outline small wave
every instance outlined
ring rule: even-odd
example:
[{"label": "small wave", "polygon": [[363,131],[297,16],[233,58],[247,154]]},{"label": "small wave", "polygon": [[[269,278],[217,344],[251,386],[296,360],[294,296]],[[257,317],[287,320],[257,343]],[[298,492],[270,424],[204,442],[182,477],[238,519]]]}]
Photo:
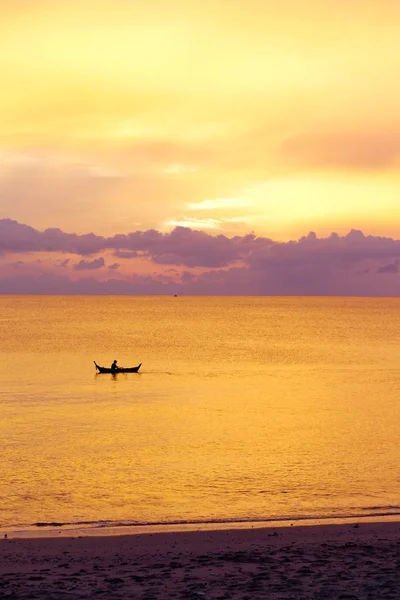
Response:
[{"label": "small wave", "polygon": [[119,522],[109,521],[87,521],[65,522],[58,522],[37,522],[29,525],[35,527],[55,527],[78,526],[91,526],[102,527],[115,526]]},{"label": "small wave", "polygon": [[385,505],[381,506],[377,506],[363,507],[362,506],[360,510],[367,511],[373,511],[378,510],[382,511],[383,510],[390,511],[394,510],[395,511],[399,511],[400,509],[400,505]]},{"label": "small wave", "polygon": [[[112,528],[119,527],[141,527],[184,526],[197,525],[201,526],[214,525],[224,525],[264,523],[266,524],[274,522],[284,523],[285,522],[298,523],[316,520],[321,521],[334,520],[357,519],[400,516],[400,506],[390,506],[388,507],[370,507],[360,508],[363,512],[340,514],[327,514],[292,516],[274,516],[268,517],[232,519],[220,518],[222,519],[176,520],[142,521],[125,520],[127,521],[113,521],[109,520],[93,521],[60,522],[54,521],[32,523],[29,527],[51,528],[58,527]],[[373,512],[378,509],[380,512]]]}]

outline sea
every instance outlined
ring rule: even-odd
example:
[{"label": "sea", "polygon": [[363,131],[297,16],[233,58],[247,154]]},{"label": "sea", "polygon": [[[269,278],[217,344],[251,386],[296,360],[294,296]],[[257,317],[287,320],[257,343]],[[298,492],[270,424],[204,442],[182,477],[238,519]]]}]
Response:
[{"label": "sea", "polygon": [[[5,531],[31,531],[47,529],[188,526],[282,522],[298,523],[313,519],[382,518],[400,515],[400,298],[301,297],[87,296],[5,296],[0,296],[0,530]],[[139,373],[97,374],[94,363],[109,367],[115,358],[120,366],[141,365]]]}]

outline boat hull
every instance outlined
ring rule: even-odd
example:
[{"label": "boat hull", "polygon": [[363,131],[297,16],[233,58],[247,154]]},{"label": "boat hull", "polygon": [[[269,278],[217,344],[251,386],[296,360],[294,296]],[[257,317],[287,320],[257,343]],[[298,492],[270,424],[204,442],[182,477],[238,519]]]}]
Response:
[{"label": "boat hull", "polygon": [[111,368],[102,367],[100,366],[94,361],[95,366],[98,373],[107,373],[111,374],[126,373],[136,373],[138,372],[140,368],[142,363],[141,362],[138,366],[126,368],[117,368],[116,370],[112,370]]}]

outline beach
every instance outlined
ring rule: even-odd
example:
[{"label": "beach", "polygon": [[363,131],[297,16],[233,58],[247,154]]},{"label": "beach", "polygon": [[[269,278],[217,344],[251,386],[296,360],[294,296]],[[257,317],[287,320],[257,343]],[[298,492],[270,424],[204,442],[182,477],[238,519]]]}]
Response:
[{"label": "beach", "polygon": [[202,531],[159,532],[135,535],[85,536],[72,534],[68,537],[15,538],[10,534],[0,541],[0,598],[26,599],[54,599],[102,597],[112,599],[136,598],[146,600],[172,598],[193,599],[292,599],[336,599],[398,599],[400,586],[400,522],[348,523]]}]

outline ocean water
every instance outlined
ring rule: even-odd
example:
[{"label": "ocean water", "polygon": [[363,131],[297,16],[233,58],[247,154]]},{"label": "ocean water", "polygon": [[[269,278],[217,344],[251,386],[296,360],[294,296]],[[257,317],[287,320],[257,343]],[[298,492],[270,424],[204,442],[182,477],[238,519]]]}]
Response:
[{"label": "ocean water", "polygon": [[[0,528],[23,529],[54,524],[86,524],[93,527],[125,524],[206,523],[400,514],[400,299],[356,298],[176,297],[90,297],[0,296],[1,354],[0,389]],[[139,374],[96,375],[93,360],[108,367],[115,358],[124,367],[143,363]]]}]

